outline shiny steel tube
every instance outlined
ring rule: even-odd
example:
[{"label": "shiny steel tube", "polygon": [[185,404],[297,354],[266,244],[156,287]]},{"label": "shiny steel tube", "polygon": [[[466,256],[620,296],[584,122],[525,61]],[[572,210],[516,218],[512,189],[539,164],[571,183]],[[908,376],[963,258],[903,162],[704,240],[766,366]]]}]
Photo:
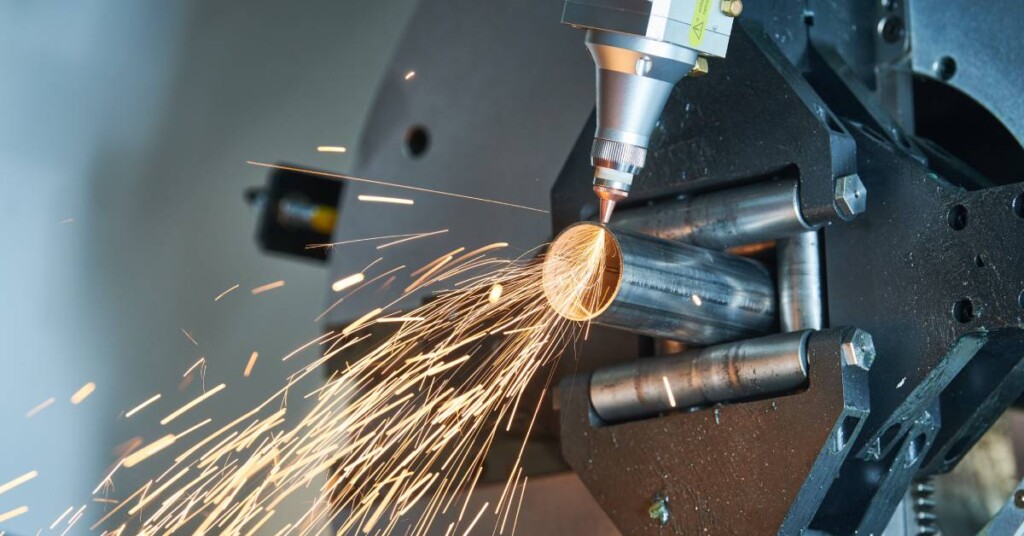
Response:
[{"label": "shiny steel tube", "polygon": [[722,249],[792,236],[814,229],[803,218],[800,210],[797,181],[789,179],[759,183],[632,209],[618,211],[612,219],[613,226],[667,239],[684,242],[712,249]]},{"label": "shiny steel tube", "polygon": [[[600,225],[592,222],[582,222],[568,228],[559,235],[549,248],[544,267],[544,290],[550,304],[565,317],[580,321],[591,320],[595,323],[655,337],[668,338],[699,346],[704,346],[762,335],[774,330],[776,323],[776,300],[774,282],[765,268],[753,260]],[[590,284],[599,303],[587,308],[578,308],[579,298],[567,296],[580,287],[574,274],[586,268],[586,255],[564,253],[581,241],[593,243],[595,232],[602,237],[604,266],[599,283]]]},{"label": "shiny steel tube", "polygon": [[810,231],[777,241],[779,306],[780,326],[784,332],[822,328],[823,316],[821,270],[818,243],[818,232]]},{"label": "shiny steel tube", "polygon": [[589,391],[592,406],[599,417],[606,422],[621,422],[645,418],[669,411],[770,396],[792,391],[806,385],[808,378],[807,340],[812,331],[803,331],[769,336],[684,352],[675,356],[639,359],[595,371],[591,376]]}]

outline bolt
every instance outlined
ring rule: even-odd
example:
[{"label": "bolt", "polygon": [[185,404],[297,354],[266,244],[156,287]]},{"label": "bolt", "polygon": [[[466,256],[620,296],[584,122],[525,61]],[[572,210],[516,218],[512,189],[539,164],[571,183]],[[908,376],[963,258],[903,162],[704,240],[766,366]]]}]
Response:
[{"label": "bolt", "polygon": [[869,370],[876,356],[876,351],[873,342],[872,336],[867,332],[860,329],[845,332],[841,346],[844,361],[847,365],[860,367],[865,370]]},{"label": "bolt", "polygon": [[742,12],[743,8],[743,4],[741,0],[721,0],[721,11],[726,15],[730,17],[738,17]]},{"label": "bolt", "polygon": [[836,179],[834,197],[835,206],[839,214],[843,219],[848,221],[866,210],[867,190],[857,174],[850,174]]},{"label": "bolt", "polygon": [[670,518],[670,512],[668,506],[668,498],[660,494],[653,498],[648,510],[649,517],[659,523],[659,525],[663,526],[667,525]]},{"label": "bolt", "polygon": [[700,77],[708,74],[709,70],[709,66],[706,57],[698,57],[692,69],[688,75],[690,77]]},{"label": "bolt", "polygon": [[645,76],[651,71],[653,63],[651,58],[645,55],[637,59],[635,66],[635,71],[637,75],[641,76]]}]

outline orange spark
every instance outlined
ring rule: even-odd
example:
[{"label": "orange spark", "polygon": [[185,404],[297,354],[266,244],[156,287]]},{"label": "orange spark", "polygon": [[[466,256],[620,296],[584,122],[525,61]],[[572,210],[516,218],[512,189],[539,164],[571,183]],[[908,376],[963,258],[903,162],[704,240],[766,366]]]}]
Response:
[{"label": "orange spark", "polygon": [[279,280],[252,289],[250,294],[256,295],[275,289],[285,286],[285,280]]},{"label": "orange spark", "polygon": [[410,71],[404,75],[404,79],[407,81],[412,79],[415,77],[416,73],[415,71]]},{"label": "orange spark", "polygon": [[161,425],[166,425],[192,408],[224,389],[226,385],[222,383],[209,391],[201,395],[170,414],[160,421]]},{"label": "orange spark", "polygon": [[347,148],[343,146],[318,146],[317,149],[318,152],[347,153]]},{"label": "orange spark", "polygon": [[20,507],[2,514],[0,514],[0,523],[13,519],[28,512],[29,510],[27,506],[22,506]]},{"label": "orange spark", "polygon": [[14,479],[0,486],[0,495],[13,489],[37,477],[39,472],[33,470]]},{"label": "orange spark", "polygon": [[259,355],[257,351],[253,351],[250,357],[243,373],[243,376],[247,378],[250,377],[252,371],[257,359]]},{"label": "orange spark", "polygon": [[81,403],[87,398],[95,391],[96,387],[95,383],[91,382],[88,382],[80,388],[72,395],[70,400],[72,404],[76,405]]},{"label": "orange spark", "polygon": [[125,418],[129,418],[148,406],[161,398],[161,394],[157,392],[157,394],[146,400],[127,412],[125,415]]},{"label": "orange spark", "polygon": [[674,408],[676,407],[676,402],[667,377],[663,375],[662,377],[667,396],[671,407]]},{"label": "orange spark", "polygon": [[363,272],[357,272],[334,282],[331,287],[334,292],[338,292],[362,282],[365,278]]},{"label": "orange spark", "polygon": [[175,442],[176,438],[175,434],[168,434],[128,456],[124,459],[123,464],[125,467],[130,468],[138,464],[171,445]]}]

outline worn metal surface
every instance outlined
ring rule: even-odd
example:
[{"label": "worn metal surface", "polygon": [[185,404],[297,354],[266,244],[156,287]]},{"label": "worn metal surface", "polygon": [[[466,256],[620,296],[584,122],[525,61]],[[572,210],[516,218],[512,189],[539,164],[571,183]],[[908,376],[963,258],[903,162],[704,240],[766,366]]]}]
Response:
[{"label": "worn metal surface", "polygon": [[[605,511],[625,535],[744,534],[794,534],[807,524],[857,435],[868,408],[866,370],[845,362],[840,347],[846,330],[837,329],[813,333],[808,341],[810,383],[806,391],[774,399],[711,407],[692,413],[677,412],[646,420],[605,426],[594,420],[586,391],[577,388],[573,395],[563,388],[561,411],[563,454]],[[659,494],[667,498],[670,517],[664,527],[649,517],[648,502]]]},{"label": "worn metal surface", "polygon": [[[925,455],[916,465],[928,459],[930,471],[949,469],[928,452],[962,454],[1022,391],[1021,366],[1024,356],[1024,311],[1019,304],[1017,288],[1024,288],[1024,269],[1019,260],[1024,247],[1024,221],[1013,211],[1013,201],[1024,189],[1024,184],[968,192],[950,186],[922,165],[866,131],[852,127],[858,142],[859,170],[875,200],[871,209],[851,224],[829,227],[824,231],[829,319],[832,324],[857,324],[873,334],[879,358],[871,373],[871,414],[856,445],[857,456],[849,457],[822,510],[820,521],[835,532],[882,530],[914,472],[894,467],[894,450],[904,451],[920,432],[923,421],[938,419],[940,401],[942,432],[926,432]],[[879,471],[889,471],[884,479],[875,478]]]},{"label": "worn metal surface", "polygon": [[810,330],[768,336],[688,351],[678,355],[630,360],[609,367],[596,370],[590,377],[590,401],[596,415],[604,421],[610,423],[647,418],[665,412],[773,396],[780,396],[805,386],[808,376],[808,363],[806,345]]},{"label": "worn metal surface", "polygon": [[824,322],[822,279],[823,273],[820,260],[818,231],[810,231],[777,241],[777,263],[780,327],[785,332],[807,329],[822,329]]},{"label": "worn metal surface", "polygon": [[800,212],[798,184],[795,179],[766,182],[651,204],[617,212],[612,221],[614,226],[666,239],[684,242],[711,249],[723,249],[796,235],[812,229],[803,219]]},{"label": "worn metal surface", "polygon": [[[722,252],[704,249],[628,231],[605,228],[607,264],[611,272],[618,271],[608,306],[592,319],[593,323],[653,337],[663,337],[703,346],[742,339],[769,333],[777,323],[777,302],[774,283],[766,269],[756,261]],[[573,244],[575,231],[599,225],[585,221],[569,228],[553,242],[552,251],[557,253],[560,244]],[[549,257],[545,269],[546,278],[553,257]],[[554,270],[554,274],[565,277],[564,270]]]}]

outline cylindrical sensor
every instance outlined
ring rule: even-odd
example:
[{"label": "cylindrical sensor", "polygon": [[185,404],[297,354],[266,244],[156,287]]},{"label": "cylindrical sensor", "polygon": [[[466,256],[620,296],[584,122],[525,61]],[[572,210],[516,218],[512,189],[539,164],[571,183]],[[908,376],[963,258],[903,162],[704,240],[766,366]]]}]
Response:
[{"label": "cylindrical sensor", "polygon": [[767,334],[776,326],[776,298],[773,280],[763,266],[750,259],[608,227],[593,222],[583,222],[565,229],[552,243],[544,260],[543,287],[548,302],[561,315],[571,320],[588,321],[645,335],[674,339],[701,347]]},{"label": "cylindrical sensor", "polygon": [[774,335],[684,352],[675,356],[638,359],[595,371],[590,379],[590,397],[592,406],[599,417],[606,422],[622,422],[654,416],[665,412],[709,405],[716,403],[758,399],[793,391],[806,385],[808,377],[807,340],[812,331],[804,331]]}]

